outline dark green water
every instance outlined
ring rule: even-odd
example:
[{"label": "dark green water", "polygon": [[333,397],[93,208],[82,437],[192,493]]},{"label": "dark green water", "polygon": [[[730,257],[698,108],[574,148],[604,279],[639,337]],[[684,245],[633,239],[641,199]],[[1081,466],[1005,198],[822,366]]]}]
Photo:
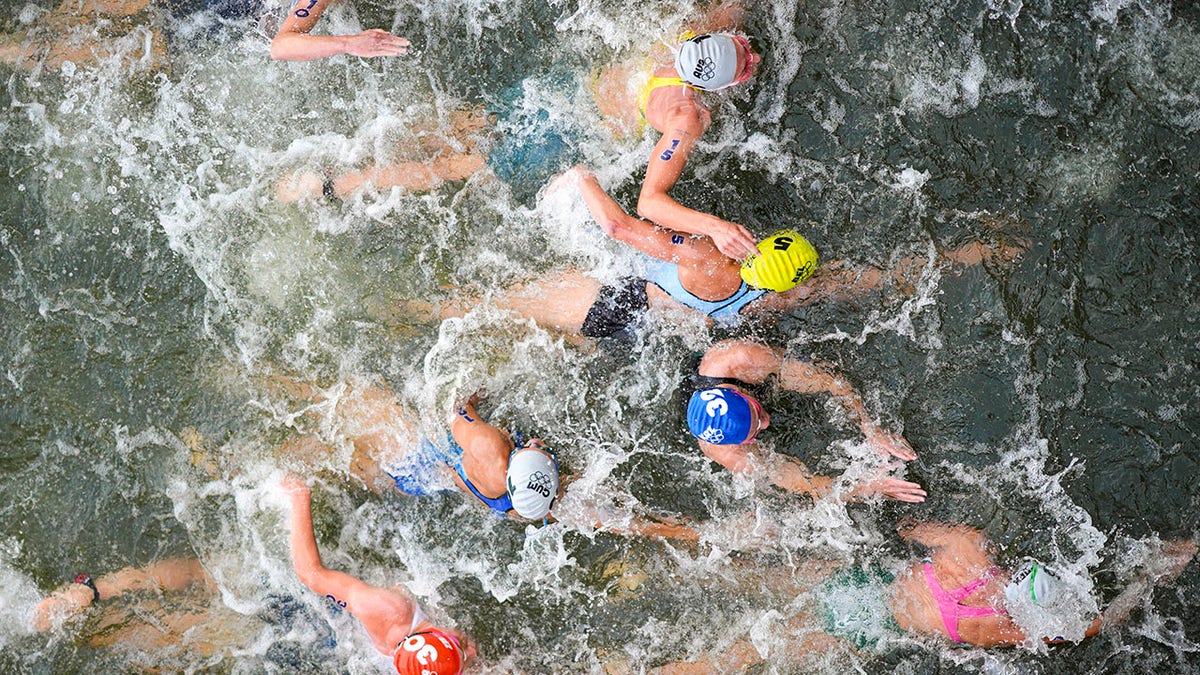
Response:
[{"label": "dark green water", "polygon": [[[570,261],[611,274],[629,263],[573,205],[551,199],[532,211],[486,173],[426,194],[386,193],[333,205],[282,206],[271,199],[273,181],[290,171],[387,157],[413,140],[412,124],[466,106],[495,104],[510,86],[551,71],[582,72],[673,30],[690,7],[567,3],[366,3],[329,16],[331,27],[380,26],[411,37],[421,52],[389,63],[342,60],[295,66],[269,63],[259,24],[160,8],[136,19],[171,31],[169,68],[152,70],[112,60],[97,67],[2,71],[0,134],[0,360],[0,672],[123,672],[156,657],[89,648],[70,633],[34,634],[27,614],[37,599],[81,570],[99,574],[175,555],[198,555],[219,581],[228,607],[254,616],[274,593],[306,597],[290,571],[273,448],[289,435],[294,414],[263,383],[273,373],[329,384],[363,379],[390,386],[433,427],[456,393],[478,386],[491,392],[490,413],[549,438],[579,480],[569,498],[626,513],[631,504],[699,519],[707,542],[694,548],[551,528],[533,538],[458,498],[371,497],[333,475],[317,491],[318,532],[329,563],[377,581],[404,580],[431,608],[477,637],[491,672],[596,671],[605,660],[646,668],[758,635],[778,672],[1194,673],[1200,663],[1200,564],[1149,597],[1130,622],[1079,646],[986,652],[909,639],[877,650],[832,650],[816,666],[780,657],[800,640],[778,626],[797,613],[793,594],[768,591],[748,569],[793,578],[808,557],[894,563],[907,554],[891,531],[903,514],[986,528],[1006,562],[1032,555],[1096,580],[1089,594],[1102,606],[1146,553],[1139,540],[1194,537],[1199,514],[1197,243],[1200,213],[1200,11],[1188,2],[934,2],[757,5],[747,28],[766,49],[766,66],[747,95],[714,101],[714,124],[675,194],[683,203],[745,223],[758,235],[803,220],[823,256],[879,266],[979,238],[1028,237],[1032,249],[1015,268],[978,267],[957,275],[930,270],[916,287],[798,309],[760,334],[776,344],[837,363],[884,419],[902,428],[922,457],[906,474],[931,490],[923,507],[811,505],[729,480],[686,443],[677,408],[678,364],[709,341],[692,326],[659,325],[632,355],[581,351],[534,328],[485,311],[458,323],[397,325],[388,309],[403,300],[443,294],[442,285],[482,288]],[[305,627],[269,628],[228,656],[159,658],[168,672],[376,672],[361,635],[335,619],[340,645],[330,654],[272,662],[271,649],[313,643]],[[861,449],[851,429],[830,422],[822,400],[786,398],[776,419],[775,447],[837,472]],[[585,144],[584,157],[625,206],[633,207],[648,140]],[[595,123],[588,100],[556,100],[555,111]],[[21,28],[20,6],[3,28]],[[646,577],[617,584],[627,568]]]}]

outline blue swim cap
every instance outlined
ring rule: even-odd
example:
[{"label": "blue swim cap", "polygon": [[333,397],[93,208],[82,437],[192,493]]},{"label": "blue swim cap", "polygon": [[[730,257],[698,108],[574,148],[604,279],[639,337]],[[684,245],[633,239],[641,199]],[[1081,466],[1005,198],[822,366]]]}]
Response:
[{"label": "blue swim cap", "polygon": [[752,422],[751,406],[744,396],[729,388],[711,388],[694,392],[688,404],[687,419],[689,430],[700,440],[717,445],[729,445],[742,443],[750,434]]}]

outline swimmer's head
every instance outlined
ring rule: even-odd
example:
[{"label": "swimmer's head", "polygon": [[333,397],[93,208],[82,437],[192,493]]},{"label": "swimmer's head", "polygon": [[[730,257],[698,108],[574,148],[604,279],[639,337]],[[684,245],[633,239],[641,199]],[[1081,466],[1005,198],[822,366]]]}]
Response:
[{"label": "swimmer's head", "polygon": [[722,386],[696,391],[690,398],[687,411],[687,425],[692,434],[702,441],[715,445],[734,445],[748,443],[754,440],[758,432],[769,426],[769,418],[757,400],[735,388]]},{"label": "swimmer's head", "polygon": [[1027,635],[1057,641],[1067,640],[1076,641],[1083,638],[1099,610],[1096,599],[1091,592],[1091,582],[1086,576],[1062,567],[1052,574],[1039,562],[1027,559],[1017,570],[1004,590],[1004,610],[1015,624]]},{"label": "swimmer's head", "polygon": [[466,656],[458,638],[452,634],[434,628],[430,628],[409,635],[397,647],[392,658],[398,675],[460,675],[463,671]]},{"label": "swimmer's head", "polygon": [[752,287],[781,292],[787,291],[811,277],[817,267],[818,255],[814,247],[802,236],[793,230],[785,229],[776,232],[757,244],[758,253],[751,255],[743,261],[740,272],[743,280]]},{"label": "swimmer's head", "polygon": [[1054,604],[1059,597],[1062,584],[1060,579],[1048,571],[1040,563],[1033,562],[1024,564],[1005,589],[1006,600],[1011,604],[1028,603],[1043,607]]},{"label": "swimmer's head", "polygon": [[546,517],[558,495],[560,481],[556,459],[542,444],[539,439],[532,439],[510,455],[506,479],[507,493],[517,514],[525,519],[538,520]]},{"label": "swimmer's head", "polygon": [[722,33],[698,35],[689,39],[680,45],[676,54],[675,67],[681,79],[696,89],[714,91],[730,87],[745,81],[753,75],[761,58],[751,47],[747,39],[739,35]]}]

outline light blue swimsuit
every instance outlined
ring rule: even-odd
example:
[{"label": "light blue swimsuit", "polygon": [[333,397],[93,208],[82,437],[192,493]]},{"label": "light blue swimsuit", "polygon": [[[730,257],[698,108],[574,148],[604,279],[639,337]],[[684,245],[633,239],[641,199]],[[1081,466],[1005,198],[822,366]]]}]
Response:
[{"label": "light blue swimsuit", "polygon": [[743,281],[735,292],[726,299],[715,301],[703,300],[686,290],[680,283],[677,264],[655,259],[648,259],[645,280],[657,286],[678,302],[708,315],[715,321],[724,325],[731,325],[740,322],[740,310],[751,302],[763,296],[768,291],[751,287]]}]

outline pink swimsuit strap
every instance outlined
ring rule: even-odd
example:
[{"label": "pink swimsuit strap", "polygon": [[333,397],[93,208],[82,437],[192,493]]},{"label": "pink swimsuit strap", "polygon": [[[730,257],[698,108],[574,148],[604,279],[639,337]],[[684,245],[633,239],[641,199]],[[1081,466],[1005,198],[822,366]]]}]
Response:
[{"label": "pink swimsuit strap", "polygon": [[956,642],[963,642],[957,630],[958,621],[962,618],[976,618],[1000,614],[995,608],[963,605],[961,601],[986,584],[995,573],[994,569],[990,570],[983,576],[957,589],[947,590],[943,588],[937,578],[932,563],[927,561],[923,566],[926,583],[938,607],[945,628],[950,638]]}]

